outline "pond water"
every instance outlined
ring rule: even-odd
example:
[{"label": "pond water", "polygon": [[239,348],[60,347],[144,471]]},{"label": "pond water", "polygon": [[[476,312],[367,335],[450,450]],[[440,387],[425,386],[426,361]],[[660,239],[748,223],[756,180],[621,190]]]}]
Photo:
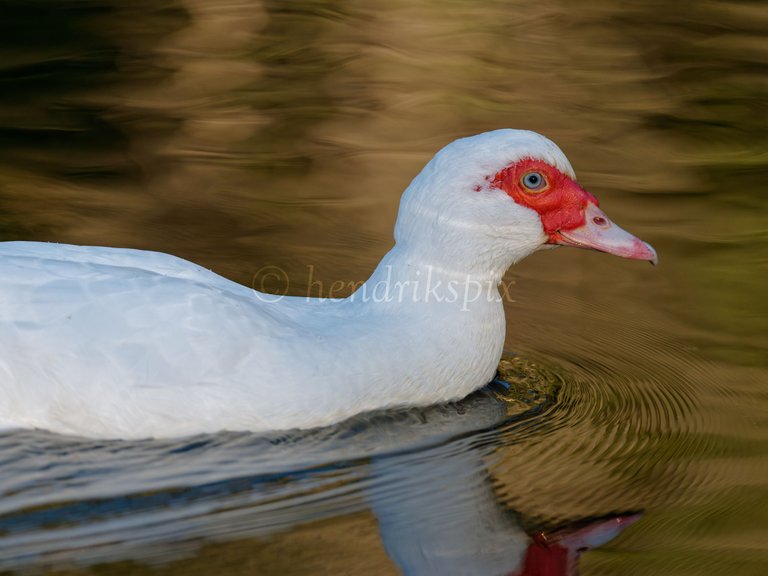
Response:
[{"label": "pond water", "polygon": [[510,269],[504,281],[508,332],[503,381],[455,405],[373,414],[322,430],[266,436],[228,433],[169,441],[96,442],[35,431],[0,434],[0,572],[68,574],[517,574],[536,534],[569,534],[597,525],[605,545],[581,556],[582,575],[768,574],[768,358],[766,140],[767,5],[763,2],[460,1],[293,1],[6,0],[0,23],[0,238],[146,248],[177,254],[245,284],[277,293],[329,295],[365,278],[390,246],[399,195],[431,155],[454,138],[502,127],[534,129],[552,138],[566,152],[582,182],[615,221],[656,247],[660,267],[567,248],[538,254]]}]

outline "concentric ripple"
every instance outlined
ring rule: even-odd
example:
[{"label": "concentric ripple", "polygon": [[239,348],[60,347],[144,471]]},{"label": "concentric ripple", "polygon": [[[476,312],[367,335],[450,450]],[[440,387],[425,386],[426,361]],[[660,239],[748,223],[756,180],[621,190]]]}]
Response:
[{"label": "concentric ripple", "polygon": [[[712,378],[709,366],[689,351],[675,348],[674,342],[652,331],[637,331],[631,336],[634,348],[621,350],[611,346],[610,336],[596,333],[576,344],[570,342],[568,355],[561,353],[558,378],[562,383],[555,403],[549,408],[538,433],[520,446],[507,443],[495,474],[504,483],[514,483],[515,492],[503,494],[507,503],[523,511],[536,510],[532,515],[547,525],[582,516],[589,510],[602,512],[663,506],[673,501],[678,503],[697,487],[712,480],[707,471],[703,476],[690,467],[691,459],[720,455],[721,448],[712,433],[714,421],[707,419],[698,385]],[[635,358],[653,358],[652,362],[641,364]],[[550,362],[557,353],[548,354]]]}]

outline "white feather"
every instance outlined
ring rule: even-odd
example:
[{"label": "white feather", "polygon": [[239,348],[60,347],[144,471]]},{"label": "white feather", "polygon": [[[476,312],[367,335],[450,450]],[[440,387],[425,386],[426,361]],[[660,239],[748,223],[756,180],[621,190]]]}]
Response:
[{"label": "white feather", "polygon": [[[502,352],[505,330],[503,309],[496,287],[508,265],[541,248],[546,239],[537,213],[519,206],[500,190],[472,191],[500,169],[525,156],[542,159],[572,175],[569,163],[554,143],[530,131],[501,130],[455,141],[436,155],[404,192],[396,227],[396,243],[371,277],[351,298],[336,300],[268,297],[172,255],[135,250],[20,242],[0,243],[0,425],[31,427],[95,437],[165,437],[223,430],[263,431],[328,425],[360,412],[400,405],[422,405],[461,398],[491,380]],[[469,302],[476,290],[481,285],[484,295]]]}]

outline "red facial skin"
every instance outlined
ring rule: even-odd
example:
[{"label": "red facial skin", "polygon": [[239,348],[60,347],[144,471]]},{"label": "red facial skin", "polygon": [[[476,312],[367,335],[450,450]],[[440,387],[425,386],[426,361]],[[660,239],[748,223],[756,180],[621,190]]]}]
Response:
[{"label": "red facial skin", "polygon": [[566,576],[570,573],[570,569],[577,567],[578,563],[577,555],[569,552],[569,549],[555,542],[549,543],[544,533],[538,533],[533,536],[532,541],[527,550],[521,576]]},{"label": "red facial skin", "polygon": [[[558,240],[558,231],[575,229],[585,224],[584,210],[589,202],[599,207],[598,200],[567,175],[543,161],[530,158],[524,158],[500,171],[490,180],[491,185],[502,190],[519,204],[535,210],[540,216],[545,232],[553,243]],[[539,190],[531,190],[522,184],[522,179],[531,172],[540,173],[544,178],[547,184]]]},{"label": "red facial skin", "polygon": [[588,521],[582,528],[566,527],[548,535],[542,532],[535,533],[531,537],[522,566],[507,576],[574,576],[578,574],[580,556],[584,551],[596,548],[611,540],[623,530],[641,518],[642,513],[625,513]]}]

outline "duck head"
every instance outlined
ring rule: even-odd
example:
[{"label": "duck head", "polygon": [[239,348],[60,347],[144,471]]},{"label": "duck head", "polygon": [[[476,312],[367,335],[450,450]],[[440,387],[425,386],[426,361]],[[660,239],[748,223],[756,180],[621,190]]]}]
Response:
[{"label": "duck head", "polygon": [[409,186],[402,198],[395,233],[397,244],[408,249],[414,259],[462,272],[490,274],[499,278],[509,266],[535,251],[560,246],[569,246],[597,250],[622,257],[658,263],[657,254],[651,246],[619,227],[600,209],[598,200],[578,183],[569,161],[555,144],[539,134],[529,131],[505,129],[456,140],[438,152]]}]

